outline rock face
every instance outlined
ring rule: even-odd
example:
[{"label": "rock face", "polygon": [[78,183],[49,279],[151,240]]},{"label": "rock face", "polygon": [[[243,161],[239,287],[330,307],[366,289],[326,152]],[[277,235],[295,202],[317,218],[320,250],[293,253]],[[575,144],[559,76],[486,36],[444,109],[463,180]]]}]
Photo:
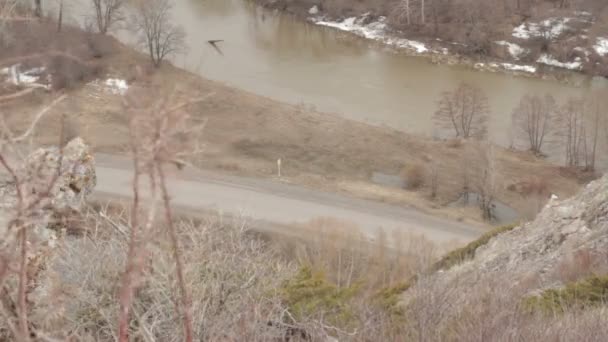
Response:
[{"label": "rock face", "polygon": [[88,147],[81,138],[75,138],[65,145],[62,151],[59,147],[42,148],[32,153],[25,162],[23,169],[31,183],[32,191],[36,193],[46,191],[49,185],[59,172],[60,176],[56,180],[50,191],[50,196],[53,208],[60,211],[68,209],[80,210],[86,198],[92,191],[96,184],[96,178],[94,161]]},{"label": "rock face", "polygon": [[423,278],[406,293],[403,298],[405,304],[412,303],[423,292],[441,293],[441,302],[450,303],[443,310],[442,315],[454,317],[463,313],[458,310],[491,290],[494,297],[503,295],[511,299],[534,294],[544,289],[563,286],[567,282],[577,280],[595,271],[608,272],[605,261],[608,254],[608,175],[587,185],[579,195],[567,200],[559,200],[554,196],[533,222],[527,223],[493,238],[484,246],[478,248],[473,259]]},{"label": "rock face", "polygon": [[[29,235],[32,253],[35,253],[37,246],[46,249],[53,246],[56,238],[55,231],[48,228],[52,218],[59,214],[81,210],[87,197],[92,191],[96,184],[96,178],[94,160],[89,151],[88,147],[81,138],[74,138],[62,149],[57,147],[43,148],[37,150],[28,156],[22,166],[15,171],[21,181],[26,204],[36,203],[28,211],[27,215],[33,226]],[[5,232],[8,221],[14,217],[17,200],[17,192],[14,184],[9,184],[0,189],[0,232]],[[48,191],[48,196],[44,196],[40,203],[35,202],[39,194],[46,194]]]}]

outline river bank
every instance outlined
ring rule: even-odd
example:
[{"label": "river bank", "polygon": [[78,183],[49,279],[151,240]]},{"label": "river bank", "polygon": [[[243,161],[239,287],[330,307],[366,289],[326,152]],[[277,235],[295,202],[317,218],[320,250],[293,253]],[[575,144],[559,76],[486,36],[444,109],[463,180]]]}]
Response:
[{"label": "river bank", "polygon": [[[405,20],[394,13],[398,11],[386,2],[380,4],[374,0],[355,1],[279,0],[252,0],[264,7],[292,15],[300,19],[314,24],[348,32],[360,37],[377,42],[402,54],[427,57],[435,64],[461,65],[480,71],[505,73],[567,83],[576,84],[575,77],[581,74],[592,76],[608,76],[608,70],[604,66],[608,61],[608,32],[596,27],[597,20],[591,13],[582,11],[552,11],[550,16],[519,15],[505,23],[495,23],[503,32],[493,34],[483,38],[482,46],[478,47],[479,42],[469,43],[465,38],[455,35],[449,38],[435,29],[426,29],[420,24],[415,28],[401,24]],[[458,27],[446,25],[444,29],[455,31]]]},{"label": "river bank", "polygon": [[[60,115],[67,114],[70,129],[85,137],[97,151],[126,153],[129,149],[128,119],[123,100],[129,97],[133,89],[138,89],[139,102],[151,100],[159,91],[141,91],[148,88],[176,94],[181,98],[212,94],[206,102],[188,109],[195,120],[208,120],[201,142],[205,149],[188,159],[197,166],[230,174],[262,177],[330,192],[346,193],[355,197],[414,207],[439,216],[481,224],[481,218],[475,207],[456,207],[447,205],[459,198],[467,171],[463,164],[475,165],[481,156],[475,153],[478,144],[474,142],[442,141],[347,119],[339,115],[317,111],[308,107],[283,103],[203,78],[168,64],[157,70],[151,67],[146,57],[110,37],[103,37],[103,54],[94,56],[84,51],[78,57],[94,66],[95,73],[72,79],[67,100],[56,106],[39,124],[46,129],[39,131],[37,143],[46,144],[55,143],[60,129]],[[574,193],[581,187],[576,177],[557,166],[526,153],[495,147],[497,162],[499,166],[496,199],[516,209],[521,216],[532,216],[550,193],[565,197]],[[39,107],[52,101],[54,94],[40,91],[3,104],[7,123],[18,130],[26,127]],[[407,190],[401,185],[378,182],[378,175],[387,175],[398,178],[407,170],[417,169],[422,176],[418,187]],[[66,30],[57,38],[59,43],[69,39],[75,49],[82,49],[90,36],[76,30]],[[43,22],[29,25],[41,25],[37,28],[31,27],[28,32],[35,35],[38,30],[50,32]],[[52,35],[44,45],[29,46],[32,49],[52,49]],[[277,177],[277,159],[282,159],[281,177]],[[33,68],[39,66],[32,61],[28,64]],[[44,66],[46,60],[38,60]]]}]

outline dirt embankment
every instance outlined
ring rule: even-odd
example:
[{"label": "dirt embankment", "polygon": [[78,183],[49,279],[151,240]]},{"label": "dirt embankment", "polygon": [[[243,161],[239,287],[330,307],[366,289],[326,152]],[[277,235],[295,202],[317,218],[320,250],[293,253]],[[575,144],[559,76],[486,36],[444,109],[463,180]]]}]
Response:
[{"label": "dirt embankment", "polygon": [[[205,146],[201,154],[191,157],[191,161],[203,168],[241,175],[276,178],[277,158],[282,160],[282,181],[330,191],[345,192],[358,197],[417,207],[432,213],[457,219],[480,221],[476,208],[456,208],[445,205],[458,197],[471,169],[464,166],[476,164],[480,156],[473,153],[475,143],[437,141],[385,128],[348,120],[336,115],[316,112],[302,107],[281,103],[202,78],[167,64],[158,70],[150,67],[146,57],[108,37],[90,36],[77,31],[64,31],[71,36],[72,46],[91,45],[102,52],[91,54],[82,52],[78,54],[96,72],[78,74],[65,90],[69,97],[44,117],[37,132],[37,143],[56,143],[62,115],[66,114],[68,131],[84,137],[98,151],[118,153],[128,150],[128,117],[123,101],[133,89],[160,88],[163,93],[194,97],[203,94],[213,94],[206,101],[189,109],[194,118],[207,120],[201,143]],[[574,193],[581,187],[576,178],[556,166],[525,153],[496,148],[497,172],[496,198],[516,209],[523,215],[533,215],[538,207],[550,193],[565,197]],[[38,90],[31,94],[2,104],[0,108],[7,123],[18,131],[24,129],[41,107],[56,98],[56,91]],[[372,181],[374,173],[401,175],[404,170],[416,169],[421,178],[416,189],[406,190],[398,187],[379,184]],[[107,84],[112,79],[124,80],[130,88],[125,94]],[[32,54],[43,48],[48,49],[54,46],[52,40],[44,46],[30,46],[25,52]],[[48,30],[45,23],[33,23],[27,32],[35,34],[37,30]],[[154,97],[158,90],[138,92],[142,97]],[[53,59],[35,59],[44,66]],[[52,70],[56,75],[60,80],[62,69]],[[433,184],[437,185],[436,197],[432,198]],[[67,49],[65,53],[78,53]]]}]

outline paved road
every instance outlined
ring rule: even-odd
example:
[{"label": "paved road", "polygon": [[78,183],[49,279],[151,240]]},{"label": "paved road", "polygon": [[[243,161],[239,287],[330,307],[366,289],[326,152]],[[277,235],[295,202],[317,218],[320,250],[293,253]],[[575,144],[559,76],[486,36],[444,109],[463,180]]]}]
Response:
[{"label": "paved road", "polygon": [[[173,204],[178,208],[204,212],[210,209],[232,214],[242,214],[254,220],[277,223],[284,226],[294,223],[302,223],[318,217],[331,217],[356,223],[365,234],[373,239],[380,227],[386,232],[398,230],[425,235],[429,239],[439,242],[458,240],[464,242],[478,237],[483,231],[459,222],[438,218],[416,210],[334,194],[324,193],[277,182],[241,177],[227,176],[199,170],[186,169],[172,172],[169,184]],[[132,177],[131,165],[128,159],[111,155],[96,154],[98,183],[94,196],[99,199],[130,196]]]}]

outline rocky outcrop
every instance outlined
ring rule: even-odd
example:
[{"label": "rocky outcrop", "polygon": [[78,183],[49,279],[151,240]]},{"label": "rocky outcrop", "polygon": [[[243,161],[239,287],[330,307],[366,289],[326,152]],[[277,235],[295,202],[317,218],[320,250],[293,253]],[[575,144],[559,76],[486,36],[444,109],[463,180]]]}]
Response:
[{"label": "rocky outcrop", "polygon": [[75,138],[66,144],[62,149],[58,147],[43,148],[39,149],[28,156],[22,169],[34,193],[47,191],[49,184],[53,184],[49,195],[53,210],[58,211],[69,210],[80,210],[88,195],[91,194],[96,184],[96,177],[93,157],[90,153],[89,148],[81,138]]},{"label": "rocky outcrop", "polygon": [[473,258],[449,269],[440,271],[426,277],[422,277],[411,289],[404,294],[403,301],[405,305],[411,304],[417,300],[423,300],[420,294],[425,292],[430,296],[440,295],[442,303],[450,303],[442,309],[442,317],[455,317],[462,314],[461,309],[477,299],[484,293],[491,293],[492,297],[504,296],[505,300],[501,305],[516,305],[519,297],[535,294],[544,289],[564,286],[565,282],[575,281],[594,272],[608,272],[606,261],[608,254],[608,175],[587,185],[580,194],[570,199],[562,200],[553,197],[533,222],[527,223],[494,237],[485,245],[478,248]]},{"label": "rocky outcrop", "polygon": [[[62,148],[57,147],[41,148],[29,155],[21,166],[15,172],[20,179],[24,200],[28,208],[25,214],[27,220],[31,222],[31,227],[28,236],[33,254],[53,247],[56,239],[56,232],[50,227],[58,216],[83,209],[87,197],[93,190],[96,184],[96,178],[94,160],[90,153],[89,148],[81,138],[75,138],[69,142]],[[15,217],[18,196],[14,182],[10,181],[0,191],[0,232],[4,232],[9,221]]]}]

